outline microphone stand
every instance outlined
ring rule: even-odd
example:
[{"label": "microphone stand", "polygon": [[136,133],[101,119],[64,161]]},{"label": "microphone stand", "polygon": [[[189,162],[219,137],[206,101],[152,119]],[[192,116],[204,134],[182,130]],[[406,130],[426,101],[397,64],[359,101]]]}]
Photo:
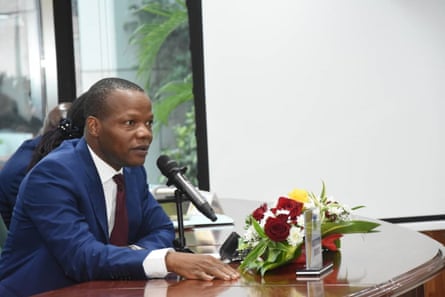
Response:
[{"label": "microphone stand", "polygon": [[[173,242],[174,247],[176,251],[182,252],[193,253],[190,249],[186,247],[186,243],[184,231],[183,213],[182,206],[182,202],[188,199],[184,199],[185,197],[184,193],[178,189],[176,189],[174,193],[175,197],[176,209],[177,213],[178,233],[178,238],[176,238]],[[187,168],[181,168],[184,172]]]}]

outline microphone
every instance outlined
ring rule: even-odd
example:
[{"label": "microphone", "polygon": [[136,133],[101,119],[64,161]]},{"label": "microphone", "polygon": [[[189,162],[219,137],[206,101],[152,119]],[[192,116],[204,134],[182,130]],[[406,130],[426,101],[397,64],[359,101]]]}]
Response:
[{"label": "microphone", "polygon": [[196,207],[199,211],[211,220],[216,222],[217,218],[213,209],[199,191],[185,178],[183,174],[186,168],[179,168],[176,162],[165,155],[161,155],[157,160],[157,165],[163,175],[167,177],[168,179],[167,185],[174,185],[178,189],[183,192]]}]

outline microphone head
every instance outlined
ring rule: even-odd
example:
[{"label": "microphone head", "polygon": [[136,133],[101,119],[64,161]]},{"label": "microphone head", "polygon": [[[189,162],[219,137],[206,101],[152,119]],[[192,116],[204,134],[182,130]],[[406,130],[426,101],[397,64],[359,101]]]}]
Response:
[{"label": "microphone head", "polygon": [[161,155],[157,160],[157,165],[161,172],[164,176],[169,177],[174,173],[180,171],[176,162],[165,155]]}]

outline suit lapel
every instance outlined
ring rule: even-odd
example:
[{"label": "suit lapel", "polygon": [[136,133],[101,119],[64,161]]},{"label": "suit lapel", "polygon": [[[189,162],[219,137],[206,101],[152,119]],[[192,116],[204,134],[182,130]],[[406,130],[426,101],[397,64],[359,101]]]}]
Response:
[{"label": "suit lapel", "polygon": [[97,223],[104,239],[108,240],[109,237],[108,232],[108,226],[106,213],[106,209],[105,198],[101,182],[94,163],[91,156],[84,138],[81,138],[76,148],[79,155],[85,165],[84,167],[85,171],[85,180],[89,195],[89,201],[91,202],[91,206],[95,215]]},{"label": "suit lapel", "polygon": [[132,224],[135,218],[139,217],[139,213],[138,213],[141,208],[141,206],[137,204],[139,200],[133,198],[137,197],[138,196],[134,194],[137,188],[136,181],[133,177],[133,176],[130,169],[129,171],[129,168],[124,167],[124,172],[126,192],[126,204],[128,213],[130,214],[128,224],[129,222],[129,240],[131,240],[132,236],[133,238],[132,233],[136,228],[132,228]]}]

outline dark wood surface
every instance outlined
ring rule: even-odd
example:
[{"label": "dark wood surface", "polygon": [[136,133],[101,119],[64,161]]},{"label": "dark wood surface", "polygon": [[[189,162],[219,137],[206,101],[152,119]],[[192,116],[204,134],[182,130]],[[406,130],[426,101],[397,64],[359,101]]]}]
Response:
[{"label": "dark wood surface", "polygon": [[[445,269],[439,274],[437,275],[429,281],[424,284],[424,295],[422,296],[429,297],[445,297]],[[443,244],[445,244],[445,230],[434,230],[430,231],[421,231],[425,234]]]},{"label": "dark wood surface", "polygon": [[[381,222],[378,233],[345,235],[342,239],[341,251],[324,253],[325,260],[331,260],[334,264],[333,270],[321,279],[301,280],[296,277],[297,264],[291,264],[270,272],[263,277],[245,272],[239,280],[230,282],[217,280],[209,282],[192,280],[182,280],[176,277],[144,281],[93,281],[37,295],[41,297],[69,296],[139,296],[162,296],[177,297],[198,296],[202,297],[211,296],[332,296],[417,296],[418,287],[439,274],[445,266],[443,245],[426,235],[390,223]],[[258,206],[255,202],[232,199],[222,199],[221,203],[226,214],[234,218],[236,227],[225,226],[188,230],[187,235],[188,246],[200,252],[215,253],[231,231],[241,231],[245,215]]]}]

